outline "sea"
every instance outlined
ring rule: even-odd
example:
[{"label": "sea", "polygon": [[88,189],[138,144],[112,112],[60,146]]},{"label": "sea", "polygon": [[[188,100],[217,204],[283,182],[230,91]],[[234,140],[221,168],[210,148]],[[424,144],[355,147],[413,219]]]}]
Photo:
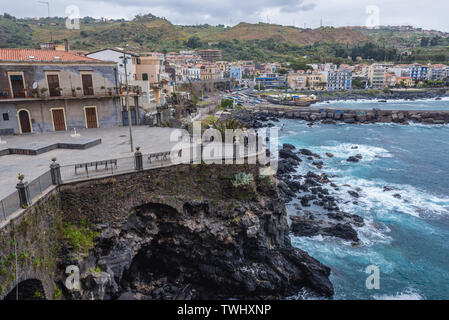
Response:
[{"label": "sea", "polygon": [[[331,280],[335,288],[335,299],[379,299],[396,300],[449,299],[449,126],[413,124],[408,125],[388,124],[340,124],[336,125],[316,124],[310,127],[305,121],[287,119],[280,121],[284,126],[280,134],[280,143],[290,143],[298,148],[305,148],[323,156],[324,166],[320,171],[326,173],[340,187],[339,191],[332,190],[331,194],[337,195],[340,200],[339,206],[342,211],[359,215],[365,219],[366,225],[357,229],[362,245],[356,246],[343,240],[331,237],[292,237],[293,245],[306,251],[312,256],[331,268]],[[449,99],[442,100],[390,101],[385,103],[374,101],[345,101],[322,103],[325,107],[363,109],[449,110]],[[306,160],[297,169],[300,174],[319,170]],[[378,271],[379,285],[374,287],[366,284],[372,283],[373,267]],[[346,162],[347,157],[360,154],[364,157],[359,163]],[[347,191],[359,189],[360,197],[356,202]],[[288,214],[295,214],[294,201],[287,206]],[[297,298],[315,299],[310,295],[303,295]],[[327,157],[325,153],[332,153],[334,158]]]}]

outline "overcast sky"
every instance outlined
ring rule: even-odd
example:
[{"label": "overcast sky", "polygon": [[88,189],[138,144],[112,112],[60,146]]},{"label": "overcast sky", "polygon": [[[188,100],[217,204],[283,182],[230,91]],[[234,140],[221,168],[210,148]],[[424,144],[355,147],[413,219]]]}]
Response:
[{"label": "overcast sky", "polygon": [[[319,27],[321,18],[324,26],[366,25],[367,21],[378,21],[382,25],[411,25],[428,29],[434,29],[449,32],[449,0],[310,0],[111,0],[107,1],[91,0],[43,0],[50,2],[51,16],[67,16],[66,10],[68,6],[73,5],[77,6],[81,17],[85,16],[130,19],[139,14],[151,13],[166,18],[175,24],[201,24],[206,23],[215,25],[219,24],[234,25],[241,21],[255,23],[260,21],[300,27]],[[47,8],[45,4],[41,4],[36,0],[0,0],[0,10],[21,17],[47,16]],[[374,16],[376,9],[370,11],[371,15],[367,13],[368,6],[378,6],[380,18],[376,20]]]}]

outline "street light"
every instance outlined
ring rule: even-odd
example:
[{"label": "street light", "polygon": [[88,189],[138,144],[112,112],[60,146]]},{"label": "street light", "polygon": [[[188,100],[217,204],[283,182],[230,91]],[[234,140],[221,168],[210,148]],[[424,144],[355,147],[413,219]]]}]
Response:
[{"label": "street light", "polygon": [[[126,95],[125,102],[128,113],[128,122],[130,134],[130,140],[131,152],[135,151],[134,150],[133,143],[132,126],[132,122],[131,111],[129,105],[129,89],[128,82],[127,65],[127,61],[130,59],[125,55],[127,54],[126,49],[128,45],[125,44],[123,51],[123,56],[119,58],[123,60],[125,75]],[[137,116],[137,109],[136,111],[136,118]]]}]

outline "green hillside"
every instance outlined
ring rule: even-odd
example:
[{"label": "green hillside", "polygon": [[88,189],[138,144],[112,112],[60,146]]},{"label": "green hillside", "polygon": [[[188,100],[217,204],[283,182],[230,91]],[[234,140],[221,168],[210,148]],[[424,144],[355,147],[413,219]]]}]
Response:
[{"label": "green hillside", "polygon": [[[81,30],[68,30],[65,25],[65,18],[18,19],[6,14],[0,16],[0,47],[38,47],[42,43],[49,42],[51,38],[57,44],[62,44],[64,39],[69,39],[71,49],[90,51],[106,47],[122,46],[126,42],[133,51],[157,51],[166,52],[186,49],[217,48],[223,50],[224,59],[231,60],[239,59],[256,60],[289,61],[293,59],[304,59],[311,62],[333,61],[339,63],[350,63],[358,57],[368,60],[399,60],[403,61],[426,60],[445,63],[449,58],[449,38],[447,33],[402,27],[385,27],[377,29],[368,29],[360,27],[301,29],[296,27],[262,23],[253,24],[241,23],[232,27],[204,25],[188,26],[174,25],[166,19],[159,18],[151,14],[141,15],[130,21],[124,20],[98,20],[88,17],[81,19]],[[413,51],[412,56],[404,56],[401,51]]]}]

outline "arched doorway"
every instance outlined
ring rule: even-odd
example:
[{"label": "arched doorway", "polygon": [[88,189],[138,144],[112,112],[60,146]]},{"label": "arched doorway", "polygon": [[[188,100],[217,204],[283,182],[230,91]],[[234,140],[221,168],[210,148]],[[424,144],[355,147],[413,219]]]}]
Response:
[{"label": "arched doorway", "polygon": [[17,296],[19,300],[46,300],[45,292],[41,281],[36,279],[29,279],[31,280],[26,280],[19,283],[9,294],[5,296],[4,300],[17,300]]},{"label": "arched doorway", "polygon": [[28,110],[23,109],[18,111],[18,117],[20,129],[21,134],[22,133],[31,133],[32,131],[32,127],[31,122],[30,115]]}]

